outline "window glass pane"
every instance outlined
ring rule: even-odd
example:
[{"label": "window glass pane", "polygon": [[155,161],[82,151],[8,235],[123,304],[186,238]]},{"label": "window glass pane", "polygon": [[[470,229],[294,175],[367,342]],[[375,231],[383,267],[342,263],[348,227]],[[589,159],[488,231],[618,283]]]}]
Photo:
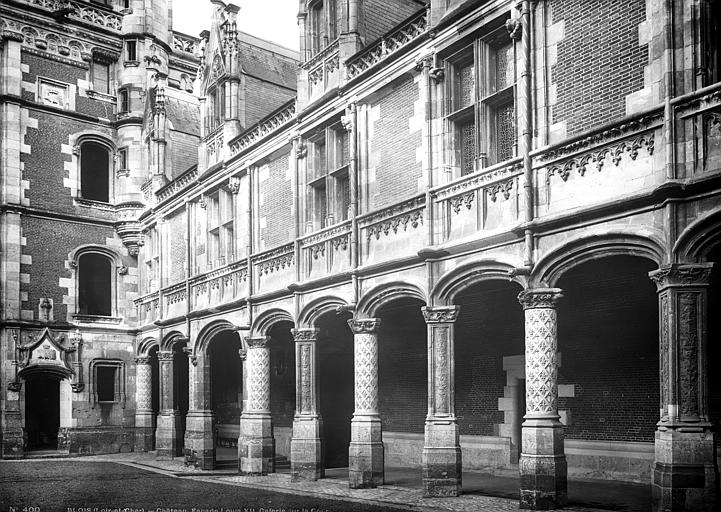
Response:
[{"label": "window glass pane", "polygon": [[99,92],[107,94],[109,93],[109,89],[110,77],[109,75],[110,65],[101,63],[95,62],[93,64],[93,90]]},{"label": "window glass pane", "polygon": [[111,316],[111,261],[103,255],[90,253],[82,255],[78,262],[78,299],[79,313],[88,315]]},{"label": "window glass pane", "polygon": [[109,159],[108,150],[103,146],[96,143],[88,142],[82,144],[80,161],[81,169],[81,197],[92,200],[108,202],[109,198]]},{"label": "window glass pane", "polygon": [[349,218],[350,196],[350,187],[349,180],[347,176],[338,179],[338,184],[340,204],[340,210],[341,220],[346,220]]},{"label": "window glass pane", "polygon": [[314,170],[315,172],[314,177],[319,177],[327,173],[326,156],[326,147],[325,140],[321,140],[314,144]]},{"label": "window glass pane", "polygon": [[327,199],[326,188],[324,184],[315,188],[315,196],[316,216],[321,228],[326,227],[327,211]]},{"label": "window glass pane", "polygon": [[129,61],[135,61],[137,60],[136,55],[136,41],[127,41],[126,44],[126,60]]},{"label": "window glass pane", "polygon": [[496,90],[501,90],[513,84],[514,80],[514,74],[513,47],[511,43],[496,50],[496,74]]},{"label": "window glass pane", "polygon": [[475,68],[472,62],[456,66],[455,73],[455,78],[456,86],[454,108],[456,110],[473,104],[474,100],[475,80]]},{"label": "window glass pane", "polygon": [[460,126],[461,159],[461,172],[463,176],[474,171],[474,164],[476,152],[476,127],[474,122],[464,124]]},{"label": "window glass pane", "polygon": [[514,114],[515,114],[513,104],[509,104],[499,107],[496,111],[497,149],[497,161],[500,162],[507,160],[513,157],[513,147],[516,140]]},{"label": "window glass pane", "polygon": [[96,371],[97,383],[96,381],[97,400],[100,402],[111,402],[115,401],[115,376],[117,368],[109,366],[97,366]]}]

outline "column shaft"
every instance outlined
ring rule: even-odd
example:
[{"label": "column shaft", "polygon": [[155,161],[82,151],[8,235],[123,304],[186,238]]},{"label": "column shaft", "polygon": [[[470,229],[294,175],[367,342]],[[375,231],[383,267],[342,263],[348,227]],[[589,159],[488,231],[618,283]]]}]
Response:
[{"label": "column shaft", "polygon": [[421,307],[428,327],[428,377],[429,381],[428,396],[428,414],[425,426],[425,438],[422,459],[424,497],[460,496],[462,485],[462,459],[459,438],[459,431],[454,409],[454,324],[459,312],[459,306]]},{"label": "column shaft", "polygon": [[317,411],[317,367],[316,344],[319,329],[306,328],[292,330],[296,344],[296,410],[293,425],[293,436],[291,442],[291,481],[301,481],[316,480],[324,476],[324,470],[322,462],[322,421]]},{"label": "column shaft", "polygon": [[247,373],[246,382],[248,392],[247,409],[243,410],[240,422],[240,435],[238,443],[240,471],[245,474],[256,474],[263,475],[274,471],[274,441],[272,429],[272,418],[270,412],[270,351],[268,345],[269,341],[268,337],[245,338],[248,346],[246,366]]},{"label": "column shaft", "polygon": [[210,364],[206,354],[201,353],[197,355],[189,355],[190,361],[188,376],[189,380],[189,409],[186,418],[186,425],[184,441],[184,454],[186,464],[191,464],[202,469],[211,470],[215,468],[215,458],[216,454],[214,430],[214,417],[211,407],[210,382]]},{"label": "column shaft", "polygon": [[361,319],[347,321],[354,334],[355,409],[351,424],[351,440],[349,448],[349,487],[354,488],[371,488],[384,484],[384,456],[382,438],[382,427],[378,409],[378,346],[377,331],[381,319]]},{"label": "column shaft", "polygon": [[136,405],[135,424],[136,428],[135,443],[135,450],[145,452],[150,451],[154,449],[155,419],[155,415],[152,409],[152,373],[151,358],[148,356],[140,356],[135,358],[136,368]]},{"label": "column shaft", "polygon": [[161,409],[157,419],[156,440],[157,455],[164,457],[173,457],[181,455],[182,441],[179,437],[181,428],[179,411],[174,406],[173,361],[174,353],[170,351],[158,351],[160,380],[160,405]]},{"label": "column shaft", "polygon": [[520,479],[520,508],[540,510],[560,508],[567,503],[567,465],[564,452],[563,429],[557,410],[557,319],[555,305],[562,296],[560,288],[525,290],[518,295],[525,312],[525,327],[526,405],[525,421],[522,426],[522,453],[519,461]]},{"label": "column shaft", "polygon": [[708,410],[707,355],[706,323],[709,280],[713,263],[686,265],[667,265],[648,274],[657,286],[659,297],[659,363],[661,400],[660,417],[655,435],[655,459],[652,481],[653,511],[716,511],[718,506],[716,492],[718,471],[712,430]]}]

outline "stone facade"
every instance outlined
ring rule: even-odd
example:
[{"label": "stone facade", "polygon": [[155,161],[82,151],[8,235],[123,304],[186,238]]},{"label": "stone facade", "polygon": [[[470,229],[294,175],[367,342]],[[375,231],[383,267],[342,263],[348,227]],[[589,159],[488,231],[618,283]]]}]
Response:
[{"label": "stone facade", "polygon": [[2,195],[2,312],[0,337],[2,457],[21,458],[48,449],[74,455],[112,451],[150,451],[210,470],[220,465],[227,448],[237,449],[230,462],[245,474],[267,474],[289,463],[292,480],[318,480],[331,467],[348,467],[351,488],[382,486],[386,465],[419,465],[426,496],[461,495],[464,469],[519,471],[521,508],[563,508],[574,477],[638,481],[653,488],[654,510],[714,510],[718,505],[718,465],[721,380],[709,363],[720,358],[721,323],[709,312],[721,302],[721,60],[714,35],[721,13],[712,1],[597,1],[589,10],[567,0],[501,2],[396,0],[389,1],[300,2],[298,53],[237,31],[238,6],[214,0],[209,29],[196,38],[170,31],[166,2],[69,2],[60,20],[52,2],[9,0],[0,7],[0,80]]}]

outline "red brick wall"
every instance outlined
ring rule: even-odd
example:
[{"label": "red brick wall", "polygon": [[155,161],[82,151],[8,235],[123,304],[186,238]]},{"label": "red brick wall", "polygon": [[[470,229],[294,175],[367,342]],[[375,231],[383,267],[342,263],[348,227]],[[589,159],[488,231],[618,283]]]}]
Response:
[{"label": "red brick wall", "polygon": [[359,4],[362,11],[359,26],[363,39],[366,45],[370,44],[392,29],[401,22],[423,8],[423,5],[416,1],[412,0],[365,0]]},{"label": "red brick wall", "polygon": [[552,69],[552,80],[557,86],[558,101],[553,113],[553,122],[567,121],[567,134],[571,136],[625,116],[625,96],[643,88],[643,66],[648,63],[648,45],[639,46],[638,35],[638,25],[646,19],[645,0],[633,0],[622,2],[615,0],[599,0],[592,2],[580,2],[576,0],[552,0],[551,7],[553,24],[563,19],[565,26],[565,38],[558,43],[558,61]]},{"label": "red brick wall", "polygon": [[409,119],[414,115],[414,103],[419,97],[419,86],[408,76],[399,80],[379,102],[380,110],[380,118],[375,124],[371,151],[377,154],[378,158],[376,168],[376,193],[374,203],[375,208],[382,208],[418,193],[418,181],[422,174],[422,164],[416,160],[416,150],[421,144],[421,131],[409,132]]},{"label": "red brick wall", "polygon": [[198,153],[199,137],[176,131],[171,131],[172,146],[171,161],[171,174],[174,179],[198,163]]},{"label": "red brick wall", "polygon": [[293,201],[292,182],[288,179],[289,155],[284,155],[269,163],[269,178],[259,183],[264,197],[260,210],[260,217],[266,219],[266,226],[261,231],[260,235],[267,249],[290,242],[294,233]]},{"label": "red brick wall", "polygon": [[246,112],[245,122],[240,121],[246,129],[262,119],[295,96],[295,91],[246,75],[245,79],[246,95],[246,102],[245,106]]}]

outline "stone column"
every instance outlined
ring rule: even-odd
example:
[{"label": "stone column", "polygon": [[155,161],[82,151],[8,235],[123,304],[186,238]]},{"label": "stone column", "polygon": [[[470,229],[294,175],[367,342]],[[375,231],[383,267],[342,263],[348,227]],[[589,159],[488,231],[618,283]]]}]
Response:
[{"label": "stone column", "polygon": [[424,497],[457,496],[461,494],[462,482],[462,460],[459,439],[459,431],[454,408],[454,323],[459,313],[460,306],[421,307],[428,329],[428,414],[425,425],[425,439],[422,457]]},{"label": "stone column", "polygon": [[210,365],[206,354],[201,353],[196,355],[189,354],[189,408],[186,419],[184,450],[185,463],[194,465],[205,470],[211,470],[215,468],[215,456],[214,417],[211,407],[210,376]]},{"label": "stone column", "polygon": [[181,419],[178,410],[174,408],[173,363],[173,351],[158,351],[159,366],[160,410],[157,420],[156,439],[157,455],[163,457],[174,457],[181,454],[182,441],[179,437],[181,429]]},{"label": "stone column", "polygon": [[377,330],[380,324],[380,319],[372,319],[347,320],[354,335],[355,403],[355,409],[351,424],[351,440],[349,450],[349,488],[372,488],[384,484],[384,450],[382,440],[382,429],[380,416],[378,410],[378,349]]},{"label": "stone column", "polygon": [[136,403],[135,424],[136,428],[135,441],[135,451],[139,451],[146,452],[154,449],[155,417],[152,407],[152,369],[150,356],[139,356],[134,359],[136,366]]},{"label": "stone column", "polygon": [[243,410],[240,421],[240,436],[238,441],[239,463],[240,472],[244,474],[252,474],[263,475],[274,471],[274,441],[272,429],[272,419],[270,411],[270,351],[268,345],[271,338],[264,336],[245,338],[248,346],[246,365],[246,382],[248,394],[247,408]]},{"label": "stone column", "polygon": [[526,414],[522,426],[522,448],[519,462],[520,478],[520,508],[542,510],[560,508],[567,503],[567,465],[564,452],[563,429],[557,410],[557,380],[558,372],[557,349],[557,326],[556,303],[563,296],[558,288],[544,289],[528,289],[520,293],[518,298],[524,309],[525,317]]},{"label": "stone column", "polygon": [[312,481],[324,477],[324,471],[322,459],[322,421],[317,409],[317,365],[316,344],[319,330],[314,328],[292,329],[296,344],[296,410],[293,425],[293,436],[291,442],[291,481]]},{"label": "stone column", "polygon": [[649,273],[650,278],[656,283],[659,297],[660,417],[655,435],[655,460],[652,481],[653,511],[706,511],[717,510],[715,449],[708,408],[707,355],[707,335],[706,331],[708,286],[713,263],[700,264],[671,264]]}]

